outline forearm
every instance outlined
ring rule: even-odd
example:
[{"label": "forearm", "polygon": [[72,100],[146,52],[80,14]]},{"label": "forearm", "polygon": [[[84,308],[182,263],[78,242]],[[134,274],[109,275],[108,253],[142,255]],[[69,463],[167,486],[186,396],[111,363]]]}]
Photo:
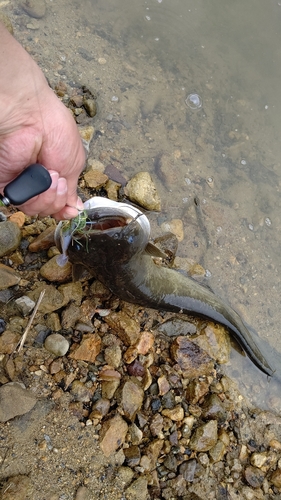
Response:
[{"label": "forearm", "polygon": [[29,109],[32,105],[32,100],[40,95],[41,89],[46,87],[47,83],[43,74],[33,59],[6,29],[0,21],[0,65],[1,69],[0,76],[0,134],[4,134],[6,129],[10,130],[12,123],[17,121],[15,119],[20,107]]}]

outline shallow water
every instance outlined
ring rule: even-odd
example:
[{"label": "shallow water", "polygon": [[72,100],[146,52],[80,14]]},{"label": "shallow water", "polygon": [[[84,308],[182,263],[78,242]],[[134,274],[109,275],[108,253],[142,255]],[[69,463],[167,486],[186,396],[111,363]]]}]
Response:
[{"label": "shallow water", "polygon": [[[271,0],[226,1],[216,0],[207,3],[202,0],[118,0],[67,0],[47,1],[47,15],[39,20],[30,18],[12,0],[4,9],[15,22],[16,36],[31,52],[52,82],[62,79],[71,84],[86,85],[98,94],[98,114],[94,125],[101,133],[92,146],[91,156],[98,159],[102,151],[111,152],[111,160],[128,179],[139,170],[148,170],[156,182],[163,204],[162,214],[153,217],[153,235],[159,234],[161,222],[179,218],[184,222],[184,240],[180,243],[178,255],[190,257],[203,264],[210,274],[209,285],[221,296],[230,302],[259,335],[278,351],[281,366],[280,306],[281,284],[280,278],[281,176],[281,85],[281,5]],[[268,380],[245,358],[233,351],[232,364],[225,368],[256,405],[281,410],[279,399],[280,385]],[[192,200],[197,195],[200,201],[202,218],[200,222]],[[206,244],[206,233],[211,244]]]}]

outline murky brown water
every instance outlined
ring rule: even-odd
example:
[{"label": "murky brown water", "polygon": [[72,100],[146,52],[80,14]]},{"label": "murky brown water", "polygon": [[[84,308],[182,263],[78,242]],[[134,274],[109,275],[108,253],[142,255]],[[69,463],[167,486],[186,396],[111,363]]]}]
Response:
[{"label": "murky brown water", "polygon": [[[98,159],[102,150],[118,152],[120,169],[128,178],[141,169],[150,171],[156,183],[163,202],[163,211],[154,221],[153,232],[158,234],[161,222],[179,218],[183,220],[185,237],[179,248],[179,255],[191,257],[204,264],[211,275],[209,282],[216,292],[230,302],[267,342],[279,352],[281,365],[280,306],[281,283],[280,279],[281,177],[281,85],[281,7],[276,0],[238,0],[234,1],[216,0],[207,3],[202,0],[118,0],[65,0],[47,1],[47,14],[42,20],[31,19],[12,1],[4,7],[16,20],[16,35],[30,50],[51,81],[63,79],[88,86],[98,93],[99,111],[95,126],[102,134],[94,144],[91,156]],[[244,358],[234,352],[232,364],[227,370],[256,404],[262,406],[281,405],[277,400],[280,387],[270,382]],[[201,203],[205,235],[191,202],[196,195]],[[164,159],[169,166],[164,172],[159,170],[159,159]],[[199,94],[201,107],[195,109],[197,97],[186,100],[190,95]],[[206,234],[212,244],[207,249]]]}]

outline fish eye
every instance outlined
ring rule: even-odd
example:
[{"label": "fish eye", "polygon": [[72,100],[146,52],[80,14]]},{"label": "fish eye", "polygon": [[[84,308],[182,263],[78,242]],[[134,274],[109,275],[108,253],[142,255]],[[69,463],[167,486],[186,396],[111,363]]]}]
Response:
[{"label": "fish eye", "polygon": [[134,237],[135,236],[131,235],[127,238],[128,243],[133,243],[134,241]]}]

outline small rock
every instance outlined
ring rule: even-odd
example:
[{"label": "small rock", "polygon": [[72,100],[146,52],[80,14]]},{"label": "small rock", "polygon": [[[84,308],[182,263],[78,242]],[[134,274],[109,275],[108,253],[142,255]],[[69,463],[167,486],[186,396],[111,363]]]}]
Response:
[{"label": "small rock", "polygon": [[110,401],[109,399],[101,398],[99,400],[94,403],[90,416],[91,419],[96,418],[98,419],[102,419],[108,412],[110,408]]},{"label": "small rock", "polygon": [[81,402],[85,403],[90,401],[93,394],[93,390],[89,389],[84,383],[79,380],[74,380],[71,386],[70,392],[72,395],[75,401]]},{"label": "small rock", "polygon": [[30,252],[39,252],[39,251],[48,249],[53,246],[54,246],[54,236],[55,228],[54,226],[50,226],[41,233],[30,243],[29,248],[28,248]]},{"label": "small rock", "polygon": [[88,488],[84,486],[80,486],[77,491],[75,496],[75,500],[91,500],[91,493]]},{"label": "small rock", "polygon": [[81,316],[81,312],[80,307],[74,304],[75,303],[70,303],[63,311],[61,317],[61,324],[63,329],[65,329],[74,328],[77,322],[80,318]]},{"label": "small rock", "polygon": [[73,359],[94,362],[97,356],[100,352],[101,346],[101,339],[99,335],[90,333],[85,335],[84,335],[81,343],[76,350],[71,353],[69,357]]},{"label": "small rock", "polygon": [[6,330],[0,337],[0,353],[5,354],[12,354],[15,350],[21,338],[19,334],[13,331]]},{"label": "small rock", "polygon": [[259,488],[263,483],[265,477],[265,473],[264,473],[259,469],[257,467],[249,466],[245,469],[244,475],[245,473],[245,478],[249,485],[254,488]]},{"label": "small rock", "polygon": [[222,441],[218,440],[214,447],[209,450],[210,459],[211,458],[213,463],[216,463],[222,460],[226,452],[226,447],[224,443]]},{"label": "small rock", "polygon": [[38,19],[44,17],[46,10],[45,0],[24,0],[21,4],[22,7],[27,14],[31,17],[37,18]]},{"label": "small rock", "polygon": [[165,232],[170,232],[176,236],[179,242],[183,241],[184,237],[184,232],[183,223],[181,219],[174,219],[170,221],[162,223],[161,225],[161,229]]},{"label": "small rock", "polygon": [[93,99],[84,99],[83,102],[84,107],[87,113],[90,117],[94,117],[95,116],[97,112],[96,101]]},{"label": "small rock", "polygon": [[258,468],[262,468],[266,463],[268,460],[270,463],[270,458],[268,457],[268,453],[264,452],[258,453],[259,452],[254,452],[251,456],[250,463],[251,461],[251,465]]},{"label": "small rock", "polygon": [[187,321],[180,319],[174,318],[172,319],[167,321],[158,326],[157,329],[159,331],[170,337],[175,337],[195,334],[197,330],[195,325]]},{"label": "small rock", "polygon": [[117,379],[113,380],[108,380],[110,381],[103,380],[102,383],[102,396],[103,398],[111,400],[120,384],[120,379]]},{"label": "small rock", "polygon": [[57,260],[57,256],[54,256],[41,267],[40,272],[41,276],[49,281],[54,282],[63,282],[67,280],[71,277],[72,271],[72,264],[68,261],[62,266],[58,264]]},{"label": "small rock", "polygon": [[162,396],[166,394],[170,389],[170,385],[166,377],[164,376],[162,376],[158,378],[157,382],[159,390],[159,395]]},{"label": "small rock", "polygon": [[127,465],[130,467],[134,467],[138,465],[139,465],[141,456],[139,447],[135,445],[129,447],[124,449],[124,453],[126,460]]},{"label": "small rock", "polygon": [[118,368],[121,362],[122,357],[122,353],[121,349],[119,345],[114,345],[107,347],[104,351],[104,358],[107,364],[113,366],[114,368]]},{"label": "small rock", "polygon": [[112,312],[104,318],[106,322],[110,327],[114,331],[118,334],[119,337],[124,343],[127,346],[135,345],[139,339],[140,335],[140,326],[138,322],[129,316],[125,311],[121,311],[119,312]]},{"label": "small rock", "polygon": [[120,447],[124,443],[125,439],[128,429],[128,425],[118,413],[117,415],[110,419],[105,422],[102,427],[100,435],[101,437],[100,446],[105,456],[108,457]]},{"label": "small rock", "polygon": [[67,352],[69,348],[69,343],[65,337],[60,334],[56,333],[48,336],[44,344],[45,349],[47,350],[56,356],[64,356]]},{"label": "small rock", "polygon": [[141,443],[143,435],[143,432],[139,429],[135,423],[132,423],[129,428],[129,434],[130,440],[133,445],[137,445]]},{"label": "small rock", "polygon": [[127,366],[127,371],[130,376],[141,377],[143,377],[145,374],[145,367],[141,364],[139,360],[135,359],[132,363]]},{"label": "small rock", "polygon": [[89,171],[84,174],[84,178],[88,187],[96,189],[99,189],[104,186],[108,180],[108,179],[107,175],[98,171],[89,170]]},{"label": "small rock", "polygon": [[217,431],[217,421],[212,420],[205,424],[204,424],[197,428],[191,437],[189,445],[190,448],[198,452],[205,452],[211,449],[216,443],[218,438]]},{"label": "small rock", "polygon": [[160,433],[162,433],[164,423],[164,419],[161,414],[157,413],[159,414],[154,415],[151,421],[150,426],[150,430],[152,435],[155,436],[155,437],[160,435]]},{"label": "small rock", "polygon": [[209,384],[207,380],[193,379],[188,385],[186,392],[186,398],[190,403],[195,404],[206,394],[208,393],[209,389]]},{"label": "small rock", "polygon": [[138,172],[127,184],[125,188],[124,188],[126,196],[133,202],[137,203],[139,205],[148,210],[152,210],[161,211],[161,202],[155,186],[151,177],[148,172]]},{"label": "small rock", "polygon": [[203,406],[203,410],[202,415],[203,415],[205,419],[213,419],[218,420],[219,423],[224,423],[227,417],[227,413],[221,400],[216,394],[210,394],[206,399]]},{"label": "small rock", "polygon": [[94,135],[95,130],[93,126],[86,126],[88,127],[79,128],[79,132],[84,146],[87,152],[89,152],[89,149],[90,143]]},{"label": "small rock", "polygon": [[31,479],[27,476],[23,475],[16,475],[18,476],[13,476],[7,479],[4,483],[0,493],[1,500],[28,500],[32,498],[34,492],[32,483]]},{"label": "small rock", "polygon": [[129,500],[147,500],[148,496],[148,488],[147,490],[148,481],[146,478],[141,476],[132,483],[126,490],[126,498]]},{"label": "small rock", "polygon": [[27,316],[34,308],[35,306],[35,302],[28,297],[27,296],[23,296],[15,300],[15,302],[20,311],[23,315],[23,316]]},{"label": "small rock", "polygon": [[281,469],[279,468],[277,468],[272,474],[270,478],[270,480],[274,485],[276,488],[281,489]]},{"label": "small rock", "polygon": [[45,284],[39,285],[36,289],[32,291],[27,293],[27,296],[31,298],[33,301],[37,302],[41,291],[45,290],[44,296],[38,310],[43,314],[49,313],[61,308],[62,306],[66,305],[66,303],[63,296],[55,286]]},{"label": "small rock", "polygon": [[105,165],[103,163],[98,160],[90,158],[88,158],[87,161],[87,167],[86,171],[97,171],[101,173],[104,173],[105,169]]},{"label": "small rock", "polygon": [[213,372],[214,366],[214,362],[207,353],[194,343],[188,340],[186,337],[180,336],[175,339],[170,348],[171,353],[172,357],[176,363],[178,363],[182,370],[187,371],[188,378],[192,379],[201,376],[205,375],[209,375]]},{"label": "small rock", "polygon": [[141,408],[144,396],[144,390],[135,383],[130,380],[125,383],[123,387],[122,392],[121,404],[124,412],[124,416],[130,420],[130,421],[134,421],[137,411]]},{"label": "small rock", "polygon": [[209,323],[202,334],[201,334],[193,341],[200,347],[205,351],[220,364],[226,363],[229,361],[230,351],[230,339],[229,335],[226,330],[222,325],[217,324]]},{"label": "small rock", "polygon": [[119,468],[118,473],[118,477],[120,480],[122,484],[127,485],[130,483],[134,475],[134,471],[131,468],[123,466]]},{"label": "small rock", "polygon": [[181,405],[178,405],[174,408],[170,409],[166,409],[162,410],[161,414],[169,418],[173,421],[179,421],[183,420],[184,416],[184,411]]},{"label": "small rock", "polygon": [[17,249],[21,241],[21,231],[17,224],[13,222],[8,221],[0,222],[0,257],[7,255],[13,251]]},{"label": "small rock", "polygon": [[16,416],[23,415],[30,411],[34,406],[36,404],[37,400],[31,392],[24,388],[17,382],[12,382],[4,384],[0,388],[0,422],[6,422],[10,420]]},{"label": "small rock", "polygon": [[193,482],[196,470],[197,465],[197,461],[195,459],[191,459],[182,463],[179,468],[179,471],[180,473],[187,482]]},{"label": "small rock", "polygon": [[10,287],[17,285],[20,282],[21,278],[13,269],[5,265],[0,263],[0,290],[5,290]]}]

